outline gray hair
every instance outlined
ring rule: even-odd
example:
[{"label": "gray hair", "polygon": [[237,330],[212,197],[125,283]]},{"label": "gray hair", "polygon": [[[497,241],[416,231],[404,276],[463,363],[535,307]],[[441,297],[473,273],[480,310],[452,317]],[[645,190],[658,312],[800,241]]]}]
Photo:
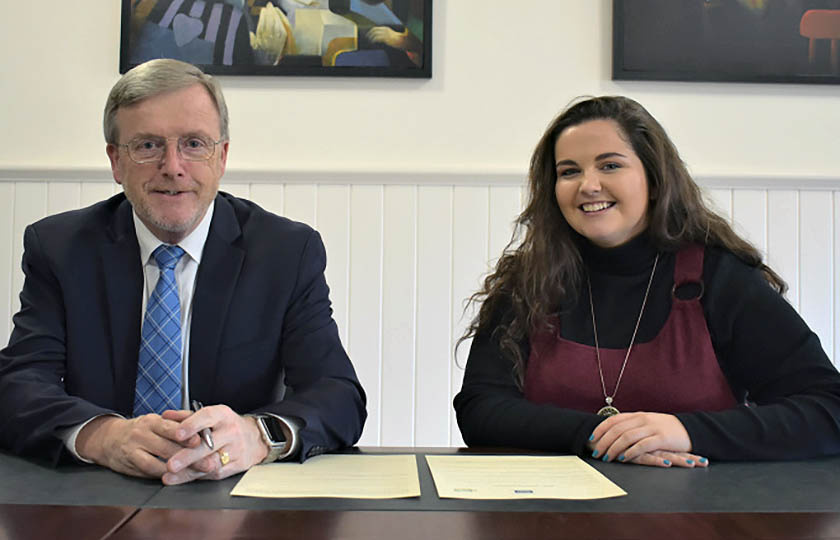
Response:
[{"label": "gray hair", "polygon": [[139,65],[126,72],[114,86],[109,94],[104,111],[103,128],[106,142],[110,144],[118,144],[119,135],[116,123],[116,114],[119,108],[131,105],[140,101],[166,92],[178,90],[199,84],[205,87],[213,100],[219,114],[221,140],[229,140],[229,120],[227,108],[221,87],[217,80],[190,64],[172,59],[154,59]]}]

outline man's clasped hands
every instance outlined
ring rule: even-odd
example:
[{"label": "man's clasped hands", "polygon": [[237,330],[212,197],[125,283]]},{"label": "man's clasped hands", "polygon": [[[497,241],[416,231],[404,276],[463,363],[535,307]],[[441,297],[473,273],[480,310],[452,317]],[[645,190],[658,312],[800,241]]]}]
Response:
[{"label": "man's clasped hands", "polygon": [[[253,417],[239,415],[225,405],[207,406],[196,412],[184,410],[166,410],[161,415],[149,414],[129,419],[111,415],[99,416],[86,424],[77,437],[76,446],[81,457],[119,472],[138,477],[159,478],[166,485],[182,484],[198,479],[221,479],[244,471],[263,460],[269,450],[262,437]],[[212,449],[201,439],[200,432],[207,428],[211,429],[213,445]]]}]

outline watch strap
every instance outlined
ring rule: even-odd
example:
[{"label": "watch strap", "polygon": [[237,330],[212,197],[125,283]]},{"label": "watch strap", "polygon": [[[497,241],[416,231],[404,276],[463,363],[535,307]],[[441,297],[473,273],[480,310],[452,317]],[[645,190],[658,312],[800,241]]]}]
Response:
[{"label": "watch strap", "polygon": [[260,464],[264,464],[273,462],[286,453],[289,444],[289,440],[276,441],[272,438],[271,434],[265,422],[273,421],[282,422],[282,421],[272,416],[264,414],[251,414],[255,419],[258,428],[264,441],[270,450]]}]

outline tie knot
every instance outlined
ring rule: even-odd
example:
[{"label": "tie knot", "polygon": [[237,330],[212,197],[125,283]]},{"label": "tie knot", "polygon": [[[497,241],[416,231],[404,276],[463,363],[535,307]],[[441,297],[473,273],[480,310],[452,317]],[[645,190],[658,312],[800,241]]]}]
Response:
[{"label": "tie knot", "polygon": [[176,266],[179,260],[185,253],[183,249],[176,245],[170,245],[162,244],[152,253],[160,269],[166,269],[171,270]]}]

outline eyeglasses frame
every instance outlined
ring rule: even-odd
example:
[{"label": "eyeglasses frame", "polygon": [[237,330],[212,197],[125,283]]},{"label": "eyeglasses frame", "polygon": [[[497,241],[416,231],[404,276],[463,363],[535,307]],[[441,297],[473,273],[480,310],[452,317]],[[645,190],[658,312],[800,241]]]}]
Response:
[{"label": "eyeglasses frame", "polygon": [[[215,154],[216,147],[221,143],[227,141],[223,137],[218,140],[209,139],[209,141],[213,143],[212,151],[206,158],[200,159],[191,159],[185,156],[182,152],[179,144],[176,144],[176,150],[182,159],[192,162],[202,162],[209,161]],[[129,144],[135,139],[131,139],[128,143],[117,143],[114,145],[120,148],[125,148],[126,153],[133,162],[137,164],[145,164],[159,162],[163,159],[166,153],[165,148],[162,155],[158,158],[139,161],[133,157],[131,152],[129,149]],[[176,137],[157,137],[167,142],[173,139],[178,141],[183,137],[180,136]]]}]

